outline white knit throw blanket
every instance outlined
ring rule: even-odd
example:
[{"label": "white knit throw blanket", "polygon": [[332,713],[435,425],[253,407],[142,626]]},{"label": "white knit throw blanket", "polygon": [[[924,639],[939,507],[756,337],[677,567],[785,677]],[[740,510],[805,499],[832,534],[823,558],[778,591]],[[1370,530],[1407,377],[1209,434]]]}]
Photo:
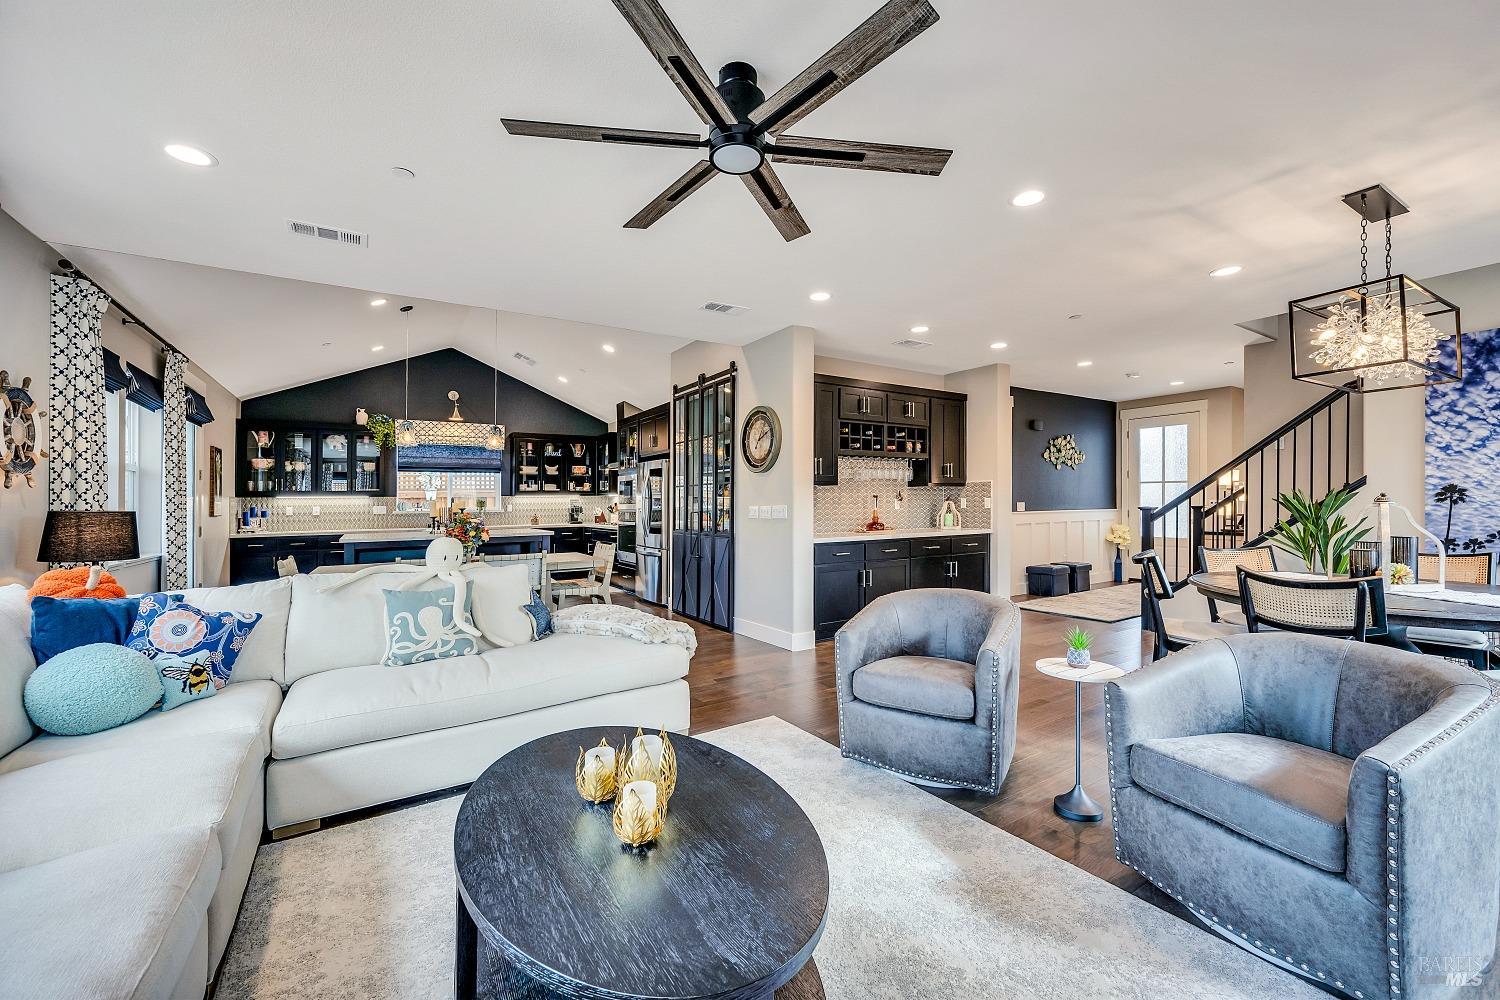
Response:
[{"label": "white knit throw blanket", "polygon": [[667,620],[633,608],[587,604],[564,608],[553,615],[554,632],[562,634],[586,634],[629,638],[642,643],[676,645],[686,649],[690,657],[695,653],[697,646],[696,636],[691,627],[681,622]]},{"label": "white knit throw blanket", "polygon": [[1426,598],[1437,601],[1480,605],[1492,607],[1500,607],[1500,594],[1471,591],[1460,591],[1448,589],[1435,589],[1428,585],[1419,585],[1415,588],[1399,585],[1390,587],[1390,593],[1398,595]]}]

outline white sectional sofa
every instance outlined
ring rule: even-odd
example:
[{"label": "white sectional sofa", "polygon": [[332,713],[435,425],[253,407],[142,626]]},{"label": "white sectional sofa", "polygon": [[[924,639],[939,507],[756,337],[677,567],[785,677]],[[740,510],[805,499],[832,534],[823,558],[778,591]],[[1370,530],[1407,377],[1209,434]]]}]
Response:
[{"label": "white sectional sofa", "polygon": [[[406,581],[378,573],[330,594],[325,578],[303,576],[252,585],[187,591],[186,601],[204,609],[262,613],[225,687],[213,697],[91,736],[65,737],[35,733],[21,703],[25,681],[35,666],[29,647],[29,608],[22,587],[0,590],[0,998],[201,998],[225,950],[257,849],[268,830],[309,827],[322,818],[467,783],[503,753],[537,736],[581,726],[656,726],[684,732],[689,725],[688,652],[680,647],[595,636],[559,635],[467,656],[403,667],[383,667],[383,590]],[[492,566],[474,591],[474,615],[488,633],[498,621],[514,632],[528,586],[525,566]]]}]

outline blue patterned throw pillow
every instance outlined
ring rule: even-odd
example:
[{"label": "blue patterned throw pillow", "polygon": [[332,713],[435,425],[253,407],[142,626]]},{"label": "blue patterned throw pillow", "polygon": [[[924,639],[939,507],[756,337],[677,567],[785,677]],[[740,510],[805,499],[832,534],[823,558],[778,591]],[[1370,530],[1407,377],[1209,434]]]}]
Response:
[{"label": "blue patterned throw pillow", "polygon": [[387,647],[384,663],[391,666],[407,665],[440,659],[475,654],[480,650],[476,638],[458,628],[454,618],[455,588],[450,585],[438,589],[419,591],[385,590]]},{"label": "blue patterned throw pillow", "polygon": [[185,656],[206,650],[214,688],[222,688],[228,681],[236,659],[261,615],[254,613],[204,611],[184,602],[182,593],[156,593],[141,596],[135,622],[125,644],[153,659],[161,655]]},{"label": "blue patterned throw pillow", "polygon": [[211,666],[211,654],[209,650],[201,650],[182,656],[164,654],[158,655],[153,662],[160,676],[163,689],[161,710],[165,712],[193,701],[203,700],[216,694],[218,689],[214,682]]},{"label": "blue patterned throw pillow", "polygon": [[521,606],[521,610],[527,613],[531,620],[532,626],[532,639],[539,639],[552,634],[554,630],[552,616],[550,611],[538,592],[533,591],[527,604]]}]

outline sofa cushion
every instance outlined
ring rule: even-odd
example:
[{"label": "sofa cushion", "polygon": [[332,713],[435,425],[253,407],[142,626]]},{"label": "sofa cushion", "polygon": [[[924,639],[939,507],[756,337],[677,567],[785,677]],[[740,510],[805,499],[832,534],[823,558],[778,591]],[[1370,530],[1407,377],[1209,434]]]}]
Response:
[{"label": "sofa cushion", "polygon": [[457,588],[452,584],[430,590],[384,590],[385,609],[386,652],[382,662],[388,666],[407,666],[417,663],[477,654],[481,650],[477,638],[461,627],[461,621],[469,612],[468,587],[464,588],[463,608],[457,607]]},{"label": "sofa cushion", "polygon": [[159,998],[168,996],[184,972],[205,921],[208,904],[218,882],[221,860],[217,841],[205,828],[168,828],[0,874],[0,995],[10,1000],[53,1000],[57,998]]},{"label": "sofa cushion", "polygon": [[96,599],[92,598],[75,598],[63,599],[38,595],[32,597],[30,604],[31,615],[32,651],[39,666],[58,654],[77,647],[97,643],[123,645],[132,627],[139,602],[131,598]]},{"label": "sofa cushion", "polygon": [[160,744],[193,737],[224,733],[245,733],[256,737],[256,751],[262,759],[269,755],[271,726],[282,699],[280,685],[268,680],[229,684],[209,700],[170,712],[152,711],[130,723],[104,732],[85,736],[67,737],[42,734],[0,759],[0,774],[75,755],[111,749]]},{"label": "sofa cushion", "polygon": [[907,655],[877,660],[854,671],[852,679],[852,693],[856,699],[882,707],[949,719],[972,720],[975,716],[975,665],[952,660],[925,656]]},{"label": "sofa cushion", "polygon": [[273,726],[272,757],[286,759],[373,741],[465,725],[610,693],[665,683],[687,674],[690,659],[682,647],[644,644],[625,639],[580,635],[557,635],[537,642],[395,669],[375,664],[316,673],[298,680],[289,691]]},{"label": "sofa cushion", "polygon": [[[286,684],[322,671],[380,663],[386,648],[384,589],[395,589],[412,582],[412,575],[407,571],[376,572],[334,589],[328,589],[346,579],[340,575],[300,575],[289,578],[293,594],[286,639]],[[449,586],[435,577],[411,589],[428,590]]]},{"label": "sofa cushion", "polygon": [[1140,741],[1130,751],[1130,776],[1136,784],[1160,798],[1205,817],[1259,843],[1330,872],[1344,872],[1346,856],[1346,814],[1349,782],[1353,761],[1328,752],[1270,737],[1241,733],[1226,733]]},{"label": "sofa cushion", "polygon": [[474,623],[482,632],[486,640],[497,647],[504,648],[529,642],[533,637],[532,619],[523,609],[532,595],[531,565],[524,562],[485,564],[483,569],[470,569],[466,573],[470,580],[471,607]]},{"label": "sofa cushion", "polygon": [[0,851],[0,871],[10,871],[129,838],[187,825],[212,830],[226,852],[233,846],[249,795],[257,793],[262,762],[256,737],[249,733],[228,733],[75,755],[0,775]]},{"label": "sofa cushion", "polygon": [[26,682],[37,666],[30,645],[30,619],[29,600],[25,588],[17,583],[0,587],[0,757],[20,746],[34,735],[34,727],[24,707],[23,694]]},{"label": "sofa cushion", "polygon": [[278,579],[229,587],[188,589],[182,592],[184,602],[205,611],[216,612],[257,613],[262,616],[251,631],[236,659],[230,679],[231,683],[252,680],[274,680],[283,686],[289,682],[284,671],[288,620],[290,612],[292,589],[290,579]]}]

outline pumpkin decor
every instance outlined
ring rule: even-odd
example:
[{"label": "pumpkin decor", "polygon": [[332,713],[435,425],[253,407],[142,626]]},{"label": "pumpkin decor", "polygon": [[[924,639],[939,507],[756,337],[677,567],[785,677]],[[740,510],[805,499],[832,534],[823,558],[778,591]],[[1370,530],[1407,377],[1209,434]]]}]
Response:
[{"label": "pumpkin decor", "polygon": [[40,575],[28,590],[29,597],[42,596],[66,599],[81,598],[121,598],[126,596],[125,590],[110,573],[99,571],[97,582],[90,586],[90,576],[98,567],[80,566],[71,568],[50,570]]}]

